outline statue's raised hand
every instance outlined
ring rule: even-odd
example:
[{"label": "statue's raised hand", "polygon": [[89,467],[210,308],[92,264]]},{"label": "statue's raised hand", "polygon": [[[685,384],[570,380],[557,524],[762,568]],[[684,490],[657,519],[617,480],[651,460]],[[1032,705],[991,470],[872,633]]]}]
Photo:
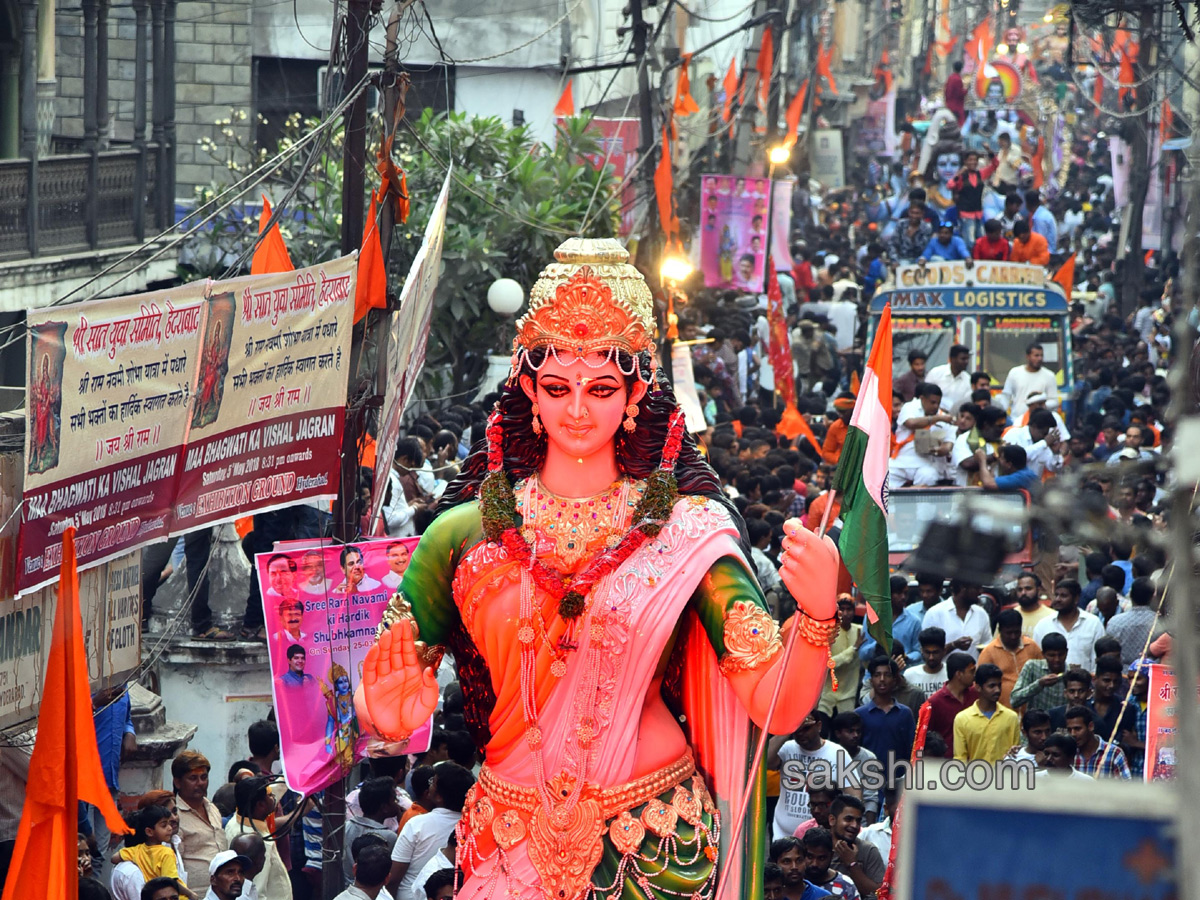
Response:
[{"label": "statue's raised hand", "polygon": [[816,620],[827,620],[836,616],[836,595],[840,558],[836,545],[828,536],[819,537],[807,529],[795,518],[784,523],[785,536],[782,543],[781,565],[779,575],[802,611]]},{"label": "statue's raised hand", "polygon": [[406,621],[393,624],[369,650],[363,664],[362,681],[356,693],[355,702],[360,721],[369,722],[373,730],[383,738],[396,741],[403,740],[426,722],[435,711],[439,695],[439,688],[433,668],[422,666],[418,660],[412,628]]}]

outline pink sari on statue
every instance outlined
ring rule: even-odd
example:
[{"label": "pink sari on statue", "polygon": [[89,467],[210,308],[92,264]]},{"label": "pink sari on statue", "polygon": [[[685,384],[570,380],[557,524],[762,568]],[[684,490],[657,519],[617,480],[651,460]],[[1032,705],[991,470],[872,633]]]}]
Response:
[{"label": "pink sari on statue", "polygon": [[[553,600],[533,585],[530,576],[498,544],[478,543],[464,555],[454,575],[454,596],[465,630],[491,671],[498,695],[490,711],[487,760],[459,827],[459,863],[467,875],[456,896],[468,900],[545,895],[566,900],[588,896],[652,897],[666,893],[709,899],[715,892],[720,867],[735,866],[721,900],[740,900],[761,894],[762,829],[749,827],[737,852],[726,846],[731,820],[743,795],[755,731],[719,667],[709,639],[688,603],[712,565],[727,556],[746,566],[734,524],[720,503],[695,496],[680,498],[663,530],[596,586],[563,677],[551,676],[549,653],[536,654],[535,689],[542,769],[539,775],[522,706],[521,645],[515,633],[524,603],[552,612]],[[664,654],[682,622],[666,676],[667,693],[674,693],[683,730],[678,761],[649,773],[636,771],[642,718]],[[538,782],[553,784],[556,802],[567,796],[582,774],[585,785],[574,802],[551,808],[538,798]],[[544,821],[554,817],[560,833],[568,822],[572,852],[557,858]],[[765,821],[761,777],[749,813],[749,822]],[[554,616],[547,641],[557,642],[567,626]]]}]

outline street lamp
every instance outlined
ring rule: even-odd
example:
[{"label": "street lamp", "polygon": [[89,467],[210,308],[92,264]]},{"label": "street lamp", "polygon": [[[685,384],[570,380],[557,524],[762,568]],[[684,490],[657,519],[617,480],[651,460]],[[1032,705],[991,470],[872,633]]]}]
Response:
[{"label": "street lamp", "polygon": [[668,346],[668,357],[671,343],[678,339],[677,317],[674,311],[674,303],[678,284],[688,278],[695,269],[688,259],[680,255],[671,254],[664,257],[660,265],[660,275],[667,298],[667,326],[666,339]]},{"label": "street lamp", "polygon": [[770,268],[774,263],[771,253],[773,246],[773,229],[774,177],[776,167],[787,163],[790,157],[790,148],[786,143],[772,147],[768,151],[768,160],[770,164],[768,180],[766,248],[766,263],[764,267],[763,286],[764,294],[769,291]]},{"label": "street lamp", "polygon": [[489,286],[486,297],[489,308],[499,315],[504,316],[511,316],[518,312],[524,302],[524,290],[518,282],[509,278],[500,278]]}]

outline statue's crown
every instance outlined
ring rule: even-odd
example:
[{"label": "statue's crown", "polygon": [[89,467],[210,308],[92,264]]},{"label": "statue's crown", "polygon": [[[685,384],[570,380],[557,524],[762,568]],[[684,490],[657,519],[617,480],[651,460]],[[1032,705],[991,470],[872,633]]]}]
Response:
[{"label": "statue's crown", "polygon": [[517,323],[517,344],[527,351],[543,347],[572,352],[578,356],[615,349],[635,355],[651,347],[654,326],[652,295],[641,273],[628,262],[629,254],[615,239],[570,238],[557,248],[554,262],[545,267],[531,290],[528,312]]}]

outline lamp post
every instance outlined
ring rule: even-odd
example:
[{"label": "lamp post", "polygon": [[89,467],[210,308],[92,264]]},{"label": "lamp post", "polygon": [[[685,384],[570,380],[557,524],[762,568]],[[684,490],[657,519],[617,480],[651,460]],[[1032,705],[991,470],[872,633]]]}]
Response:
[{"label": "lamp post", "polygon": [[674,342],[678,339],[678,318],[674,310],[674,303],[678,292],[680,297],[682,302],[686,302],[686,295],[679,293],[678,284],[688,278],[695,269],[684,256],[669,253],[660,263],[660,275],[667,302],[666,332],[663,345],[664,351],[663,367],[669,382],[674,386],[672,354]]},{"label": "lamp post", "polygon": [[524,290],[519,282],[509,278],[500,278],[489,286],[486,296],[488,307],[504,321],[504,325],[498,328],[498,345],[487,356],[488,365],[481,383],[480,398],[488,393],[494,385],[504,380],[507,375],[511,361],[511,336],[508,329],[508,321],[519,312],[525,300]]},{"label": "lamp post", "polygon": [[787,163],[790,157],[790,148],[786,143],[771,148],[768,152],[769,169],[768,178],[766,251],[766,261],[764,266],[763,287],[763,292],[767,293],[770,277],[770,267],[774,264],[772,259],[773,237],[773,230],[774,178],[776,167]]}]

